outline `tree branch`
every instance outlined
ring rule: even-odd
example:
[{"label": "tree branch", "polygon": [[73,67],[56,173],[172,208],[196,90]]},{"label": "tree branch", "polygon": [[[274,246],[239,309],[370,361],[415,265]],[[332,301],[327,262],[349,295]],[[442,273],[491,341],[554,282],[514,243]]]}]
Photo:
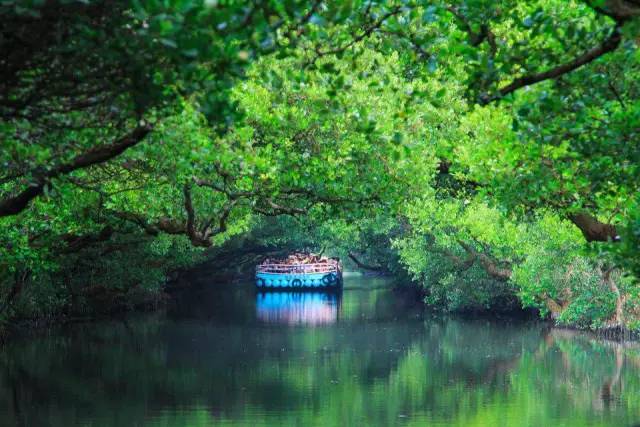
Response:
[{"label": "tree branch", "polygon": [[93,244],[107,241],[112,237],[115,231],[111,226],[107,225],[96,233],[89,233],[81,236],[73,235],[65,235],[61,238],[67,243],[66,247],[61,249],[61,253],[72,253],[77,252]]},{"label": "tree branch", "polygon": [[597,12],[613,19],[617,22],[623,22],[638,16],[640,15],[640,1],[636,0],[608,0],[595,2],[592,0],[583,0],[587,5]]},{"label": "tree branch", "polygon": [[378,272],[386,272],[387,270],[384,266],[378,265],[372,265],[361,262],[353,252],[349,251],[348,256],[356,265],[358,267],[361,269],[373,271]]},{"label": "tree branch", "polygon": [[480,104],[485,105],[503,98],[519,89],[550,79],[554,79],[571,72],[593,61],[606,54],[615,50],[620,44],[622,40],[621,28],[622,24],[618,22],[609,35],[601,44],[585,52],[567,63],[563,64],[542,72],[526,75],[515,79],[510,83],[500,88],[496,94],[492,96],[483,96],[480,100]]},{"label": "tree branch", "polygon": [[510,267],[500,267],[496,261],[487,255],[474,249],[472,246],[466,243],[461,240],[458,240],[458,244],[467,252],[474,255],[479,261],[486,272],[495,279],[505,281],[509,280],[512,274],[512,271]]},{"label": "tree branch", "polygon": [[188,237],[192,245],[198,247],[210,247],[212,244],[211,237],[222,233],[227,230],[227,221],[237,201],[233,200],[226,204],[221,211],[217,229],[211,229],[212,219],[205,223],[201,230],[198,230],[196,226],[196,216],[191,194],[191,189],[189,184],[185,184],[183,188],[184,204],[186,215],[186,221],[178,220],[167,217],[162,217],[154,222],[150,222],[142,215],[137,213],[120,211],[112,211],[113,215],[121,219],[135,224],[144,230],[148,234],[155,236],[161,232],[174,235],[184,235]]},{"label": "tree branch", "polygon": [[477,259],[476,253],[468,253],[468,258],[464,259],[448,250],[445,248],[439,248],[434,245],[430,245],[430,251],[438,253],[443,255],[453,263],[456,268],[458,272],[463,272],[467,270],[472,267]]},{"label": "tree branch", "polygon": [[485,23],[480,26],[479,32],[474,32],[468,19],[454,6],[447,6],[446,8],[450,13],[454,15],[459,22],[463,30],[469,34],[469,41],[472,46],[476,47],[483,43],[486,39],[490,46],[492,54],[496,53],[497,48],[494,35],[490,29],[488,24]]},{"label": "tree branch", "polygon": [[0,201],[0,217],[15,215],[26,209],[31,201],[42,194],[46,185],[53,179],[62,175],[68,174],[76,170],[105,162],[119,155],[129,148],[141,142],[152,129],[151,125],[145,123],[137,127],[133,131],[117,140],[112,143],[99,146],[77,156],[68,163],[64,163],[44,173],[36,174],[35,179],[28,187],[16,195]]},{"label": "tree branch", "polygon": [[568,215],[568,219],[579,228],[586,240],[589,242],[597,241],[602,242],[615,242],[620,241],[620,237],[614,225],[601,222],[596,218],[584,212],[581,212]]},{"label": "tree branch", "polygon": [[383,25],[385,21],[401,12],[402,8],[399,6],[395,6],[395,7],[367,26],[362,33],[358,35],[354,35],[352,39],[347,43],[341,46],[323,51],[324,50],[316,49],[316,55],[305,65],[313,65],[320,57],[328,55],[337,54],[343,52],[369,36]]}]

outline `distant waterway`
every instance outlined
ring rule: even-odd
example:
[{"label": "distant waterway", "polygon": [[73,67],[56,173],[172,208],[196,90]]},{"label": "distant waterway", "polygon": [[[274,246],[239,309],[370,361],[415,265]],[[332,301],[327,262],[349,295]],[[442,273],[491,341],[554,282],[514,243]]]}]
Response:
[{"label": "distant waterway", "polygon": [[199,292],[186,292],[176,306],[163,313],[133,315],[119,320],[63,326],[33,337],[18,339],[0,349],[0,426],[166,426],[478,426],[487,427],[506,426],[640,426],[640,347],[609,342],[582,333],[552,329],[539,322],[494,321],[436,316],[391,289],[383,279],[347,277],[343,293],[256,293],[251,284],[234,286],[211,283]]}]

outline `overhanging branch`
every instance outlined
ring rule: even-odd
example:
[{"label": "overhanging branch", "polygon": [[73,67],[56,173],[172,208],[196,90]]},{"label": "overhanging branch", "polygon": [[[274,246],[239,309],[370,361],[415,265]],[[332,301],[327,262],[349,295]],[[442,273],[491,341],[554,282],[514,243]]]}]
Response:
[{"label": "overhanging branch", "polygon": [[485,95],[479,102],[483,105],[499,100],[523,87],[530,86],[550,79],[554,79],[571,72],[617,49],[622,40],[621,27],[623,22],[618,22],[609,35],[601,44],[585,52],[568,62],[557,66],[543,72],[526,75],[515,79],[510,83],[500,88],[496,94],[492,96]]},{"label": "overhanging branch", "polygon": [[496,279],[504,281],[511,279],[512,271],[510,267],[502,267],[497,264],[499,263],[484,253],[478,251],[470,245],[461,240],[458,240],[458,244],[468,253],[474,255],[479,261],[485,271],[491,276]]},{"label": "overhanging branch", "polygon": [[68,163],[64,163],[44,173],[37,174],[30,185],[16,195],[0,201],[0,217],[15,215],[26,209],[31,201],[42,194],[46,185],[53,179],[60,176],[68,174],[76,170],[105,162],[119,155],[129,148],[141,142],[152,129],[151,125],[145,123],[136,128],[128,134],[109,144],[102,145],[88,151],[77,156]]},{"label": "overhanging branch", "polygon": [[226,203],[219,213],[218,220],[218,225],[215,229],[210,226],[215,222],[216,216],[205,222],[199,230],[196,224],[196,215],[192,199],[191,188],[189,184],[183,186],[184,207],[186,215],[186,220],[178,220],[167,217],[163,217],[153,221],[148,220],[144,215],[138,213],[122,211],[111,211],[113,215],[123,220],[127,221],[136,225],[143,229],[146,233],[154,236],[162,233],[176,235],[184,235],[188,237],[192,245],[198,247],[208,247],[212,246],[211,238],[226,231],[228,219],[236,202],[234,199]]},{"label": "overhanging branch", "polygon": [[603,223],[596,218],[584,212],[580,212],[568,215],[568,219],[579,228],[585,238],[588,242],[592,242],[596,241],[601,242],[615,242],[620,240],[620,237],[615,226],[611,224]]},{"label": "overhanging branch", "polygon": [[386,272],[387,270],[384,266],[380,265],[373,265],[365,263],[359,260],[356,255],[352,252],[351,251],[347,253],[350,260],[351,259],[358,268],[371,271],[378,272]]}]

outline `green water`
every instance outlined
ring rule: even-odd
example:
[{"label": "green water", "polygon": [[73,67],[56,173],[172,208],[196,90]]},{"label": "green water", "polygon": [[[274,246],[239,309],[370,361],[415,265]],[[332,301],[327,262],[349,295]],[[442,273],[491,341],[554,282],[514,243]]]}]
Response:
[{"label": "green water", "polygon": [[378,279],[347,279],[342,297],[319,294],[280,294],[256,295],[251,286],[222,289],[212,282],[210,290],[185,298],[169,313],[129,317],[124,320],[69,326],[36,337],[21,339],[0,350],[0,425],[5,426],[347,426],[633,426],[640,422],[640,349],[611,343],[568,331],[551,330],[538,323],[458,319],[428,315],[384,286]]}]

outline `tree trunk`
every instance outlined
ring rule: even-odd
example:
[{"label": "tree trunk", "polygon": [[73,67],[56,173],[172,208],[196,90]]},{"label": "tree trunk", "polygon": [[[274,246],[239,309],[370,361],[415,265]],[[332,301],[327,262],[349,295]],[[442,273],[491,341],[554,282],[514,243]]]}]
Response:
[{"label": "tree trunk", "polygon": [[2,315],[12,304],[15,299],[19,296],[22,291],[24,286],[28,280],[31,274],[30,270],[24,270],[15,272],[14,277],[13,285],[9,293],[0,307],[0,315]]},{"label": "tree trunk", "polygon": [[610,322],[611,326],[622,327],[624,326],[624,310],[626,301],[626,297],[621,290],[617,286],[615,278],[610,277],[614,269],[610,269],[605,271],[603,275],[603,279],[604,283],[608,285],[611,291],[615,294],[616,298],[616,304],[614,316]]},{"label": "tree trunk", "polygon": [[348,257],[355,263],[357,267],[362,269],[377,272],[385,272],[387,271],[385,267],[380,265],[371,265],[361,262],[356,256],[353,252],[349,252]]},{"label": "tree trunk", "polygon": [[584,212],[568,215],[569,220],[573,222],[581,231],[583,235],[588,242],[599,241],[603,242],[612,241],[619,241],[620,238],[614,225],[601,222],[596,218]]},{"label": "tree trunk", "polygon": [[552,320],[557,320],[566,307],[556,301],[547,295],[543,293],[542,298],[546,306],[550,313]]},{"label": "tree trunk", "polygon": [[483,268],[489,275],[495,279],[503,281],[507,281],[511,278],[512,272],[511,268],[509,266],[501,267],[496,260],[485,254],[476,250],[470,245],[458,239],[458,244],[468,253],[473,256],[473,260],[478,259]]}]

